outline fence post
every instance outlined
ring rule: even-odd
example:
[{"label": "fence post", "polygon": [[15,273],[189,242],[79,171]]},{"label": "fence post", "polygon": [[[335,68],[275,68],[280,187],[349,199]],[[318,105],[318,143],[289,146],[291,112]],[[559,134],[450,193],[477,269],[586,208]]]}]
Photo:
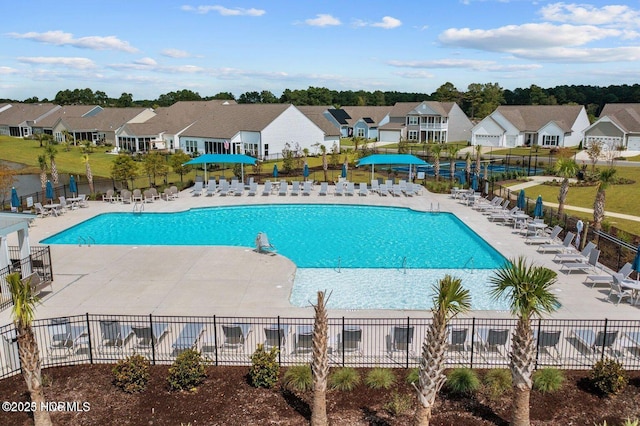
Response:
[{"label": "fence post", "polygon": [[410,328],[410,318],[411,317],[407,316],[407,324],[406,343],[406,349],[407,347],[406,354],[406,360],[405,368],[409,369],[409,347],[410,341],[412,337],[409,332]]},{"label": "fence post", "polygon": [[609,319],[605,318],[604,323],[604,333],[602,341],[601,356],[601,361],[605,360],[604,359],[604,355],[607,341],[607,336],[608,320]]},{"label": "fence post", "polygon": [[155,341],[155,337],[153,331],[153,325],[152,314],[149,314],[149,320],[151,335],[151,339],[152,359],[152,364],[155,365],[155,346],[156,342]]},{"label": "fence post", "polygon": [[475,328],[475,322],[476,320],[474,316],[472,319],[472,324],[471,343],[472,341],[471,348],[470,362],[470,366],[469,368],[473,369],[474,353],[474,348]]},{"label": "fence post", "polygon": [[538,366],[539,355],[540,343],[540,335],[542,319],[538,319],[537,335],[536,344],[536,348],[535,367],[537,370]]},{"label": "fence post", "polygon": [[280,366],[282,365],[281,360],[281,349],[280,349],[282,344],[281,339],[280,317],[278,314],[277,319],[277,326],[278,346],[278,363]]},{"label": "fence post", "polygon": [[345,319],[343,315],[342,320],[342,325],[341,340],[339,349],[341,350],[342,354],[342,367],[346,366],[345,365],[344,341],[345,325]]},{"label": "fence post", "polygon": [[214,358],[215,358],[214,362],[215,366],[218,366],[218,354],[217,333],[217,326],[216,315],[214,315],[213,318],[214,338]]},{"label": "fence post", "polygon": [[90,326],[89,315],[87,311],[86,316],[87,334],[88,340],[88,344],[89,356],[90,364],[93,364],[92,347],[91,327]]}]

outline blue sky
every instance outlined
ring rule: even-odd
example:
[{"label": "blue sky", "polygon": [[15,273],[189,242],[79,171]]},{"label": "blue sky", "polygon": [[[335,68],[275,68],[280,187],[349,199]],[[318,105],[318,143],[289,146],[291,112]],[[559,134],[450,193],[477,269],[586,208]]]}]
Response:
[{"label": "blue sky", "polygon": [[268,90],[279,96],[284,89],[305,89],[310,86],[342,90],[388,90],[431,93],[447,81],[464,91],[470,83],[497,83],[506,90],[530,86],[634,84],[640,82],[640,1],[574,3],[518,0],[382,1],[346,1],[272,0],[227,1],[111,0],[107,1],[25,0],[18,6],[13,1],[1,1],[0,98],[24,99],[33,96],[52,99],[59,90],[81,88],[105,91],[111,98],[130,92],[134,99],[152,99],[171,91],[190,89],[204,96],[230,91],[237,97],[244,92]]}]

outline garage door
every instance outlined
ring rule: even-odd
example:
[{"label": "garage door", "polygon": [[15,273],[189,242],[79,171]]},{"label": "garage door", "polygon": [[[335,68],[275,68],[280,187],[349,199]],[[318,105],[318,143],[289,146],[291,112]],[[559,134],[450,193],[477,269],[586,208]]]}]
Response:
[{"label": "garage door", "polygon": [[628,141],[627,150],[632,151],[640,151],[640,136],[635,136],[633,137],[629,136]]},{"label": "garage door", "polygon": [[475,143],[476,145],[487,146],[494,146],[496,147],[500,145],[500,135],[475,135]]}]

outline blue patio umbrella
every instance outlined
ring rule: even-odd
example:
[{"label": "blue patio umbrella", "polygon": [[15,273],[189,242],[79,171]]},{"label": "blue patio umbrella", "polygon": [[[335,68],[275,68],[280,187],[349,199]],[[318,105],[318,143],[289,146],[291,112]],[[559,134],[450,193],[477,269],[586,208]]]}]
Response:
[{"label": "blue patio umbrella", "polygon": [[637,280],[640,280],[640,244],[637,249],[636,255],[632,264],[632,268],[636,271],[637,275]]},{"label": "blue patio umbrella", "polygon": [[542,217],[543,215],[543,206],[542,197],[543,196],[539,195],[536,201],[536,204],[534,210],[534,217]]},{"label": "blue patio umbrella", "polygon": [[277,164],[274,164],[273,171],[273,177],[276,178],[278,177],[278,169]]},{"label": "blue patio umbrella", "polygon": [[345,161],[342,166],[341,176],[342,178],[346,178],[347,176],[347,165],[346,161]]},{"label": "blue patio umbrella", "polygon": [[473,175],[472,184],[472,189],[475,191],[479,190],[478,189],[478,175],[476,174]]},{"label": "blue patio umbrella", "polygon": [[305,163],[303,169],[303,177],[304,177],[306,181],[306,179],[309,175],[309,170],[308,165],[309,164]]},{"label": "blue patio umbrella", "polygon": [[459,182],[461,186],[464,186],[466,183],[466,174],[467,173],[463,172],[459,174]]},{"label": "blue patio umbrella", "polygon": [[20,205],[20,201],[16,190],[15,187],[12,187],[11,194],[11,203],[12,209],[17,209]]},{"label": "blue patio umbrella", "polygon": [[69,189],[71,193],[75,196],[77,193],[78,192],[76,183],[75,178],[72,174],[70,177],[69,184]]},{"label": "blue patio umbrella", "polygon": [[45,192],[46,198],[52,201],[55,196],[52,184],[50,180],[47,180],[46,185],[46,190]]},{"label": "blue patio umbrella", "polygon": [[525,191],[524,190],[520,190],[517,201],[517,206],[520,210],[524,210],[526,206],[525,193]]}]

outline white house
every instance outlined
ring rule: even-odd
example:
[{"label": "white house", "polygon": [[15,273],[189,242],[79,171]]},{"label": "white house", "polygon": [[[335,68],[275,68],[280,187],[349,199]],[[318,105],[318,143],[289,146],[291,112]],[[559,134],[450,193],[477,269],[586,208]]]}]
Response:
[{"label": "white house", "polygon": [[471,145],[502,147],[530,146],[537,145],[545,147],[569,147],[578,146],[582,140],[584,131],[590,124],[585,108],[578,105],[527,105],[523,106],[501,106],[474,126],[471,131]]}]

